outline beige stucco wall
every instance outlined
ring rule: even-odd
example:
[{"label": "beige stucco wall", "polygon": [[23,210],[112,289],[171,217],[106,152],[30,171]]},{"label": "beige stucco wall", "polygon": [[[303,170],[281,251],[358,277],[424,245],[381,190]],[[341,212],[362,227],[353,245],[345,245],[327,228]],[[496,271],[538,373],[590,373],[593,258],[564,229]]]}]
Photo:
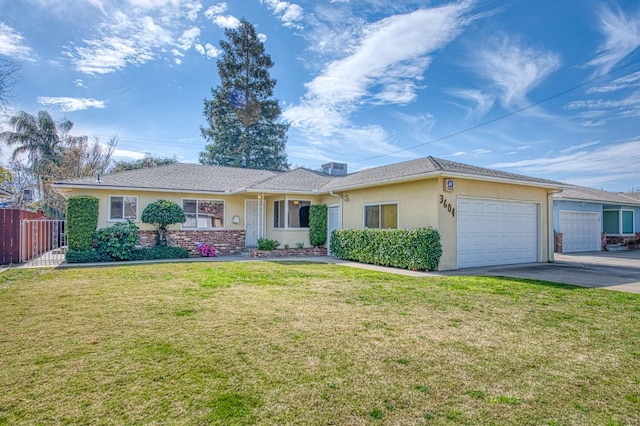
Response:
[{"label": "beige stucco wall", "polygon": [[290,248],[295,248],[297,243],[303,243],[305,247],[311,247],[309,235],[309,228],[292,228],[282,229],[274,227],[274,202],[280,200],[286,201],[293,200],[310,201],[311,205],[317,204],[321,204],[321,197],[317,195],[283,194],[269,195],[265,197],[266,203],[266,238],[276,240],[280,243],[280,248],[284,248],[287,244]]},{"label": "beige stucco wall", "polygon": [[[450,212],[457,207],[457,197],[469,197],[531,202],[538,203],[540,207],[539,212],[540,229],[539,254],[540,261],[548,261],[548,231],[547,218],[548,198],[546,189],[521,185],[454,178],[455,188],[453,192],[444,191],[444,177],[430,179],[356,190],[343,191],[338,194],[343,195],[342,208],[342,227],[356,229],[364,227],[364,205],[372,203],[398,203],[398,228],[433,227],[440,232],[443,251],[438,270],[457,269],[457,216]],[[323,197],[321,201],[328,204],[334,204],[340,200],[334,197]],[[348,201],[344,201],[344,195],[348,196]],[[451,204],[451,210],[447,207]]]},{"label": "beige stucco wall", "polygon": [[[146,206],[161,199],[173,201],[182,207],[182,200],[186,199],[225,200],[224,230],[244,230],[244,198],[250,198],[245,195],[220,196],[191,193],[183,193],[130,191],[102,189],[74,189],[71,193],[72,196],[79,195],[90,195],[99,198],[99,208],[98,229],[106,227],[111,225],[116,222],[108,220],[109,210],[109,196],[138,196],[138,218],[134,221],[141,230],[154,230],[153,226],[146,224],[141,221],[141,216]],[[236,224],[231,223],[234,215],[240,216],[240,223]],[[173,224],[168,229],[182,229],[181,224]]]},{"label": "beige stucco wall", "polygon": [[446,178],[439,178],[437,186],[438,192],[437,199],[438,215],[438,223],[437,227],[440,232],[443,249],[443,253],[438,270],[448,270],[457,268],[457,217],[449,213],[440,202],[440,195],[455,209],[459,197],[467,197],[531,202],[539,204],[539,223],[540,227],[539,254],[539,261],[544,262],[548,261],[548,232],[547,213],[548,203],[547,190],[543,188],[519,185],[454,178],[455,188],[453,192],[444,191],[444,182]]}]

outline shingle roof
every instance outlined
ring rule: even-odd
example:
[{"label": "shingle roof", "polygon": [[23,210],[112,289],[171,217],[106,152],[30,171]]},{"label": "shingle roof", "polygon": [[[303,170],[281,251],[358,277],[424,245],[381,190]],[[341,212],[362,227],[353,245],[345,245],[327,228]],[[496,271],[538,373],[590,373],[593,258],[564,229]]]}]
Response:
[{"label": "shingle roof", "polygon": [[636,205],[640,205],[640,200],[632,198],[623,194],[610,192],[591,188],[572,185],[566,185],[562,193],[554,194],[554,198],[558,199],[573,200],[581,200],[615,204]]},{"label": "shingle roof", "polygon": [[466,175],[470,177],[482,177],[492,180],[504,180],[555,187],[562,187],[561,183],[545,179],[536,178],[479,167],[437,158],[431,156],[403,162],[368,169],[342,177],[338,177],[321,189],[326,190],[338,190],[378,183],[387,183],[437,174]]},{"label": "shingle roof", "polygon": [[124,189],[140,189],[182,191],[229,192],[241,190],[250,185],[276,176],[280,173],[271,171],[228,167],[176,163],[174,164],[103,175],[98,183],[96,177],[80,178],[60,181],[56,184],[63,187],[116,187]]},{"label": "shingle roof", "polygon": [[439,175],[452,176],[464,176],[526,184],[560,188],[562,184],[553,181],[504,172],[431,157],[425,157],[419,159],[367,169],[344,176],[332,176],[302,168],[286,172],[278,172],[250,169],[177,163],[169,165],[104,175],[100,177],[100,182],[94,177],[65,180],[55,183],[60,187],[67,188],[90,187],[106,187],[110,188],[222,193],[243,191],[306,192],[325,192],[390,183]]},{"label": "shingle roof", "polygon": [[251,190],[270,191],[310,192],[317,191],[334,179],[334,177],[323,173],[302,168],[298,168],[288,172],[280,174],[269,179],[250,186]]},{"label": "shingle roof", "polygon": [[640,200],[640,192],[630,192],[626,193],[624,193],[622,194],[632,198],[636,200]]}]

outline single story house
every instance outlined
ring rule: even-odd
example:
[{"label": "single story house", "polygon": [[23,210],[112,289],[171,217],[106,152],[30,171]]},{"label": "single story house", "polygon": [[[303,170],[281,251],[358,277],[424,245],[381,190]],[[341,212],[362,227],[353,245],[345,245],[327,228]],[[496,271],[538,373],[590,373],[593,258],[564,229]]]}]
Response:
[{"label": "single story house", "polygon": [[268,238],[293,247],[300,243],[309,248],[308,215],[311,204],[328,205],[328,233],[341,228],[404,228],[433,227],[440,232],[443,252],[438,269],[445,270],[478,266],[553,261],[553,194],[562,190],[562,185],[553,181],[514,174],[431,157],[418,159],[346,174],[346,164],[332,163],[325,165],[322,172],[301,168],[283,172],[188,164],[176,164],[93,177],[60,181],[54,185],[68,195],[91,195],[100,199],[98,228],[129,219],[139,224],[142,244],[153,244],[153,228],[140,222],[141,213],[147,205],[160,199],[172,200],[182,206],[187,217],[186,222],[170,227],[170,241],[191,249],[200,241],[212,244],[222,253],[236,252],[246,247],[255,247],[259,238]]},{"label": "single story house", "polygon": [[556,242],[556,251],[564,253],[592,251],[600,251],[608,245],[623,243],[632,240],[640,239],[640,201],[627,195],[573,185],[567,185],[561,193],[554,194],[554,227]]}]

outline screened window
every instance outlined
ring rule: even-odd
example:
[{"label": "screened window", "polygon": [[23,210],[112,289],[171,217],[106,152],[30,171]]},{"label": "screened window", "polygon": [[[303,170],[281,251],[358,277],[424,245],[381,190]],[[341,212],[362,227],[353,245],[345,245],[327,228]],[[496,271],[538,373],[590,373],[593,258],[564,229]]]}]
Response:
[{"label": "screened window", "polygon": [[394,203],[392,204],[386,204],[368,205],[364,207],[364,226],[368,228],[397,229],[398,225],[398,220],[397,213],[398,205]]},{"label": "screened window", "polygon": [[634,211],[630,210],[608,210],[603,212],[603,231],[608,234],[612,235],[629,234],[634,234]]},{"label": "screened window", "polygon": [[209,200],[183,199],[183,209],[185,213],[186,220],[183,224],[183,228],[224,228],[224,202],[217,200]]},{"label": "screened window", "polygon": [[280,200],[274,202],[274,228],[309,228],[309,213],[311,202],[304,200]]},{"label": "screened window", "polygon": [[112,221],[137,220],[137,197],[133,196],[110,196],[109,207],[109,219]]}]

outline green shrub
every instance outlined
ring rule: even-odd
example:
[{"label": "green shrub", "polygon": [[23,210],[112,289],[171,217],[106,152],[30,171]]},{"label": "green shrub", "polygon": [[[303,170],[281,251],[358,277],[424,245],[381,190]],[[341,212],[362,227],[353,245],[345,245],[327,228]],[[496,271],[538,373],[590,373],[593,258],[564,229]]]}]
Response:
[{"label": "green shrub", "polygon": [[279,242],[275,240],[271,240],[263,238],[259,238],[257,242],[257,246],[258,250],[275,250],[280,244]]},{"label": "green shrub", "polygon": [[67,199],[66,221],[67,219],[66,229],[68,248],[71,251],[86,251],[92,248],[94,234],[98,223],[98,214],[99,202],[98,198],[91,196],[74,196]]},{"label": "green shrub", "polygon": [[141,222],[154,225],[156,229],[156,246],[167,246],[166,235],[168,226],[172,224],[185,222],[186,219],[184,211],[178,204],[172,201],[164,200],[159,200],[148,205],[144,210],[141,216]]},{"label": "green shrub", "polygon": [[98,251],[107,255],[114,260],[131,260],[135,249],[139,242],[138,232],[138,228],[131,220],[124,222],[115,224],[109,227],[98,230],[96,237],[97,241],[97,247]]},{"label": "green shrub", "polygon": [[155,246],[157,247],[143,248],[138,248],[133,251],[132,260],[145,260],[164,259],[187,258],[189,257],[189,251],[186,249],[181,247],[167,246]]},{"label": "green shrub", "polygon": [[319,205],[310,205],[310,215],[309,228],[310,242],[313,247],[317,247],[325,244],[327,237],[327,217],[328,207],[324,203]]},{"label": "green shrub", "polygon": [[433,270],[437,269],[442,252],[439,232],[431,228],[421,228],[405,230],[379,229],[366,229],[345,229],[337,230],[332,233],[330,248],[333,255],[342,259],[355,261],[363,263],[417,270]]},{"label": "green shrub", "polygon": [[69,263],[78,263],[101,262],[107,262],[112,260],[108,255],[99,251],[95,249],[89,249],[87,250],[81,250],[77,251],[73,250],[68,250],[65,255],[65,260]]}]

